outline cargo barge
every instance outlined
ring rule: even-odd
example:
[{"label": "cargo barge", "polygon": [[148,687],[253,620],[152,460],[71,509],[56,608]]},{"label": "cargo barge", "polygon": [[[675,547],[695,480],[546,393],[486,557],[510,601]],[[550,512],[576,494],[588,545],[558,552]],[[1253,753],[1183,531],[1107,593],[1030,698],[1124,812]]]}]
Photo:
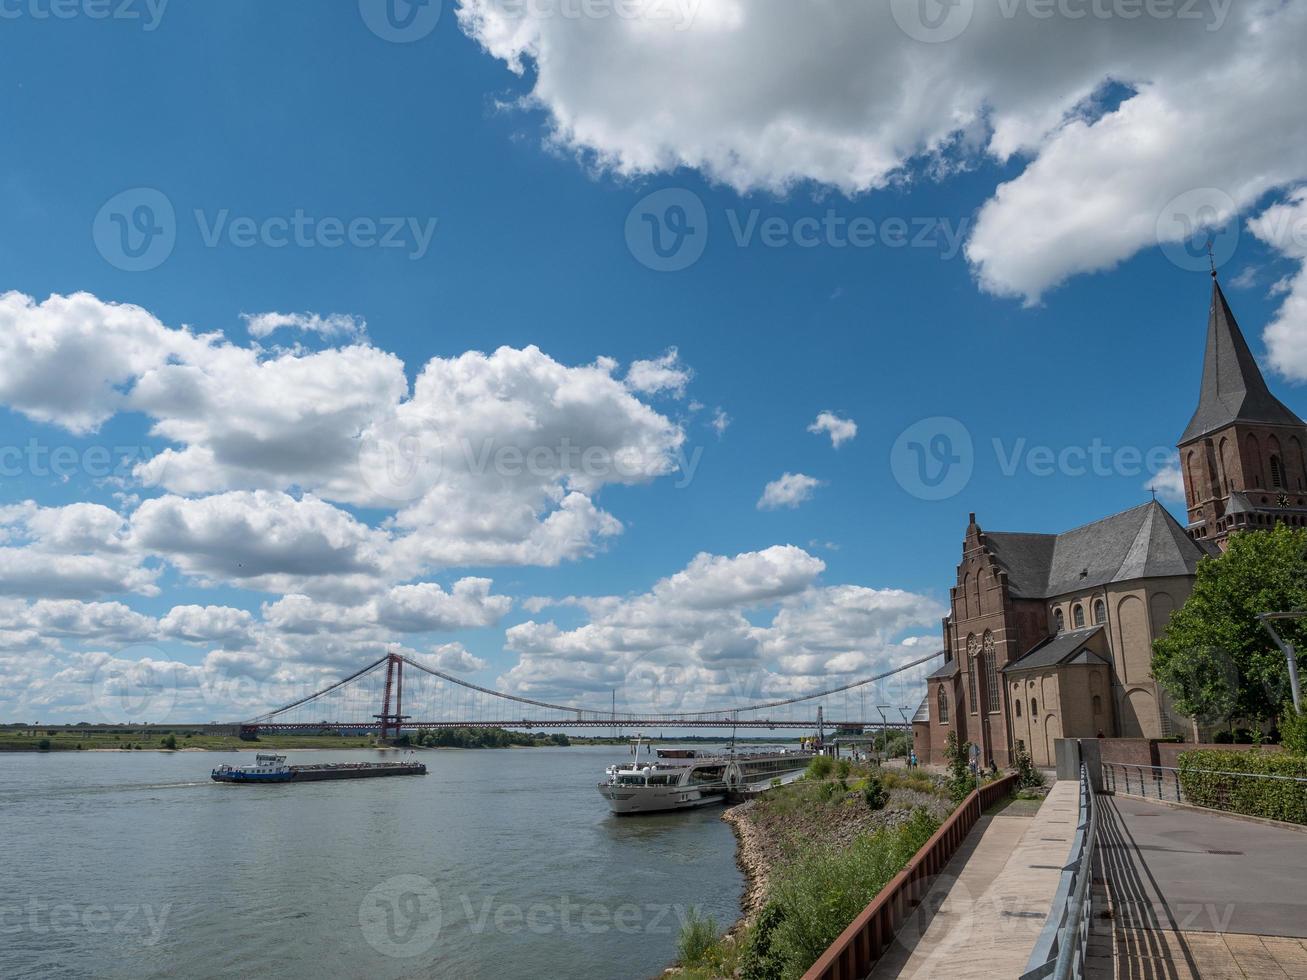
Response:
[{"label": "cargo barge", "polygon": [[255,764],[251,766],[231,766],[225,764],[211,770],[211,779],[220,782],[243,783],[276,783],[383,777],[384,776],[425,775],[427,771],[425,764],[413,762],[377,763],[335,763],[288,766],[284,755],[256,754]]}]

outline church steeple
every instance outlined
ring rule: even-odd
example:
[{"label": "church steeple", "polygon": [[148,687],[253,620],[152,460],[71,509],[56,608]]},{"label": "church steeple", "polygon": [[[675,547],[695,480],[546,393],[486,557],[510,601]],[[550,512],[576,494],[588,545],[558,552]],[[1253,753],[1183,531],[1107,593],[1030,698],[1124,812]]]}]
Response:
[{"label": "church steeple", "polygon": [[1195,540],[1223,548],[1230,533],[1266,528],[1280,522],[1307,527],[1307,425],[1271,393],[1214,274],[1213,287],[1199,405],[1179,443],[1188,515],[1188,532]]},{"label": "church steeple", "polygon": [[1198,407],[1179,443],[1181,447],[1201,437],[1238,422],[1300,426],[1304,423],[1271,393],[1219,285],[1214,277],[1201,391]]}]

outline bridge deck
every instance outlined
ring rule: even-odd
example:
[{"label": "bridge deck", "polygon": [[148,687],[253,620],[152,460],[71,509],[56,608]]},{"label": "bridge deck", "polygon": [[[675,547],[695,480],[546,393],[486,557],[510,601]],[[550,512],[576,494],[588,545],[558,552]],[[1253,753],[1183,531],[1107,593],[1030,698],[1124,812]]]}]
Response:
[{"label": "bridge deck", "polygon": [[983,818],[935,883],[921,907],[897,934],[894,948],[873,968],[872,979],[949,977],[959,979],[1020,976],[1045,921],[1069,854],[1078,814],[1078,783],[1071,781],[1058,782],[1033,816],[1015,811]]}]

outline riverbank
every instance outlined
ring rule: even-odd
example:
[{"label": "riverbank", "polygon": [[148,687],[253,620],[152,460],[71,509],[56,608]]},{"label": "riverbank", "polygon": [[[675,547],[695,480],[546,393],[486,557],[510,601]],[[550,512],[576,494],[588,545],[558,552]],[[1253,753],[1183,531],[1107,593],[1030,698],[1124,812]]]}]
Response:
[{"label": "riverbank", "polygon": [[740,917],[714,943],[682,941],[681,962],[667,973],[690,980],[710,980],[733,976],[750,961],[771,960],[773,965],[795,955],[787,947],[802,946],[814,940],[793,910],[803,906],[807,897],[819,898],[837,920],[840,906],[853,917],[916,849],[953,810],[943,779],[926,773],[854,768],[845,764],[821,778],[809,777],[728,809],[722,816],[737,837],[736,861],[745,878]]}]

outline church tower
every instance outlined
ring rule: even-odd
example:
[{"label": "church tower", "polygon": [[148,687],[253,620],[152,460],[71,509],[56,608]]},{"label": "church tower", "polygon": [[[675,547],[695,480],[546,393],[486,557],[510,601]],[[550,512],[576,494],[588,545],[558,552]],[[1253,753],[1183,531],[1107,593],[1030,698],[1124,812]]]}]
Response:
[{"label": "church tower", "polygon": [[1307,527],[1307,424],[1271,394],[1215,276],[1199,405],[1178,444],[1188,511],[1188,534],[1200,543],[1212,543],[1224,550],[1228,536],[1236,531],[1264,529],[1281,522]]}]

